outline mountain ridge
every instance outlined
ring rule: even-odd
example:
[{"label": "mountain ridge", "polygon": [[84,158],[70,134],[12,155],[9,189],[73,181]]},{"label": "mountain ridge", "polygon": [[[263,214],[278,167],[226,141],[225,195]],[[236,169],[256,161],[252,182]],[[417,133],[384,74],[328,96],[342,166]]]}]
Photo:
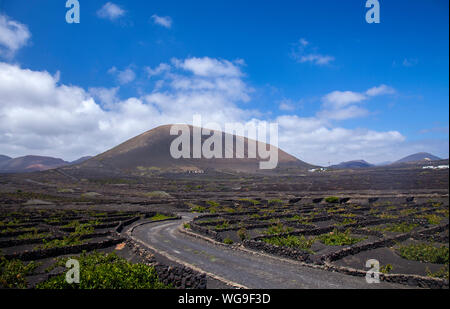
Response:
[{"label": "mountain ridge", "polygon": [[402,158],[398,160],[391,164],[409,163],[423,161],[433,161],[442,160],[442,158],[440,158],[429,153],[425,152],[418,152],[420,153],[415,153]]},{"label": "mountain ridge", "polygon": [[23,173],[30,172],[43,171],[76,164],[83,162],[91,157],[83,157],[72,162],[68,162],[62,159],[47,156],[29,155],[24,156],[15,158],[7,157],[9,156],[0,155],[0,173]]},{"label": "mountain ridge", "polygon": [[[222,143],[222,158],[214,158],[210,159],[200,158],[193,158],[192,148],[190,151],[190,158],[186,158],[174,159],[170,154],[170,149],[171,143],[179,136],[175,135],[170,135],[170,127],[173,125],[165,125],[154,128],[128,140],[90,159],[79,165],[79,168],[103,168],[107,166],[113,168],[135,174],[143,175],[158,171],[183,172],[225,171],[242,172],[256,172],[259,166],[259,162],[262,161],[258,154],[256,158],[248,158],[248,144],[255,141],[245,137],[241,137],[218,131],[212,131],[221,135]],[[289,168],[293,167],[306,169],[313,166],[302,161],[278,148],[274,151],[278,151],[278,165],[277,169]],[[244,158],[236,158],[236,154],[234,145],[238,138],[243,138],[244,142]],[[233,158],[223,158],[226,147],[225,141],[227,136],[233,140]],[[188,126],[190,131],[190,145],[193,145],[193,126]],[[201,142],[202,146],[209,136],[201,135]]]},{"label": "mountain ridge", "polygon": [[329,166],[329,168],[338,169],[343,169],[350,168],[348,169],[357,168],[366,168],[376,166],[374,165],[369,163],[364,160],[350,160],[352,161],[348,161],[342,162],[338,164]]}]

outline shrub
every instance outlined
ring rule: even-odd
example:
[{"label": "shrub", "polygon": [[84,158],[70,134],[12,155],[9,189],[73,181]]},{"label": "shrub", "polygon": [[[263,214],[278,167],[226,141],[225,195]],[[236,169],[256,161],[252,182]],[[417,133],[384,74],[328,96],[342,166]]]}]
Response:
[{"label": "shrub", "polygon": [[49,241],[43,238],[43,244],[39,245],[34,248],[35,250],[40,249],[46,249],[60,247],[70,246],[82,244],[86,241],[81,239],[81,236],[92,234],[94,230],[93,226],[86,224],[79,224],[75,227],[75,231],[66,236],[62,239],[54,239]]},{"label": "shrub", "polygon": [[235,213],[236,211],[236,210],[230,207],[226,207],[222,210],[225,212],[230,213]]},{"label": "shrub", "polygon": [[206,212],[206,208],[198,205],[191,204],[191,212],[198,213],[202,213]]},{"label": "shrub", "polygon": [[449,264],[449,247],[443,245],[439,247],[436,247],[431,244],[423,243],[418,244],[414,244],[402,246],[397,249],[398,254],[405,259],[438,264]]},{"label": "shrub", "polygon": [[341,217],[349,218],[353,218],[356,217],[356,214],[350,213],[343,213],[345,214],[340,214]]},{"label": "shrub", "polygon": [[70,246],[79,245],[84,243],[85,242],[78,237],[76,237],[67,236],[62,239],[54,239],[49,241],[45,239],[43,239],[43,244],[39,245],[34,248],[34,250],[44,249],[48,249],[53,248]]},{"label": "shrub", "polygon": [[427,276],[438,278],[449,279],[449,264],[445,264],[442,268],[440,268],[437,272],[433,273],[427,268],[426,270],[427,274]]},{"label": "shrub", "polygon": [[349,218],[345,218],[343,221],[335,224],[337,226],[342,226],[350,224],[354,224],[358,222],[357,221],[353,219]]},{"label": "shrub", "polygon": [[329,196],[331,197],[326,197],[325,200],[327,203],[337,203],[339,202],[339,198],[334,196]]},{"label": "shrub", "polygon": [[259,201],[251,199],[245,198],[241,199],[239,199],[239,201],[248,202],[252,204],[254,206],[259,205],[260,203]]},{"label": "shrub", "polygon": [[221,205],[217,202],[213,201],[207,201],[206,203],[211,207],[212,207],[216,208],[220,206]]},{"label": "shrub", "polygon": [[18,240],[33,239],[38,239],[51,237],[51,234],[49,233],[38,233],[36,229],[35,231],[28,233],[23,234],[18,236],[17,238]]},{"label": "shrub", "polygon": [[399,216],[386,213],[382,213],[378,215],[376,215],[376,216],[382,219],[394,219],[399,218]]},{"label": "shrub", "polygon": [[230,225],[228,221],[226,221],[222,222],[222,223],[215,226],[216,231],[217,230],[221,230],[226,229],[230,227]]},{"label": "shrub", "polygon": [[7,260],[3,257],[0,257],[0,287],[5,288],[26,288],[27,286],[26,276],[31,274],[38,266],[38,264],[34,262],[31,262],[27,264],[19,260]]},{"label": "shrub", "polygon": [[282,234],[291,232],[293,229],[294,228],[284,226],[282,223],[278,223],[278,224],[268,227],[266,231],[265,230],[265,234],[270,235]]},{"label": "shrub", "polygon": [[280,205],[284,203],[282,200],[278,199],[272,199],[268,201],[268,205]]},{"label": "shrub", "polygon": [[143,194],[147,197],[152,198],[171,198],[172,196],[166,192],[164,191],[153,191]]},{"label": "shrub", "polygon": [[227,237],[228,238],[225,238],[223,242],[226,244],[230,245],[234,243],[233,240]]},{"label": "shrub", "polygon": [[344,232],[340,232],[336,229],[333,230],[333,231],[327,234],[319,235],[319,239],[323,244],[327,245],[336,246],[351,245],[356,243],[362,240],[364,238],[359,238],[351,237],[350,234],[350,229],[348,229]]},{"label": "shrub", "polygon": [[[143,264],[133,264],[124,259],[119,257],[114,253],[107,254],[94,252],[88,255],[84,253],[79,257],[75,258],[80,262],[80,284],[75,283],[71,284],[67,283],[65,279],[65,274],[53,277],[46,281],[37,285],[38,289],[161,289],[169,287],[160,282],[154,268]],[[65,265],[64,260],[60,260],[61,266]]]},{"label": "shrub", "polygon": [[316,240],[315,238],[308,239],[303,235],[299,236],[295,236],[289,235],[290,236],[280,237],[275,237],[263,239],[264,242],[277,246],[283,247],[287,247],[296,249],[300,249],[308,252],[313,253],[310,249]]},{"label": "shrub", "polygon": [[393,266],[390,264],[386,264],[388,265],[382,266],[380,268],[380,272],[386,274],[390,273],[393,269]]},{"label": "shrub", "polygon": [[412,230],[418,226],[418,225],[413,223],[409,224],[405,222],[401,222],[403,223],[394,224],[390,224],[384,229],[382,230],[385,231],[391,232],[406,233],[411,232]]},{"label": "shrub", "polygon": [[240,241],[242,241],[248,238],[248,234],[246,229],[243,227],[239,229],[237,233],[239,238],[242,240]]},{"label": "shrub", "polygon": [[443,218],[437,215],[433,214],[427,214],[429,215],[424,215],[420,217],[423,218],[427,220],[429,224],[433,225],[437,225],[440,224]]},{"label": "shrub", "polygon": [[174,216],[169,216],[162,214],[158,213],[156,214],[152,217],[149,219],[152,221],[159,221],[168,219],[175,218]]}]

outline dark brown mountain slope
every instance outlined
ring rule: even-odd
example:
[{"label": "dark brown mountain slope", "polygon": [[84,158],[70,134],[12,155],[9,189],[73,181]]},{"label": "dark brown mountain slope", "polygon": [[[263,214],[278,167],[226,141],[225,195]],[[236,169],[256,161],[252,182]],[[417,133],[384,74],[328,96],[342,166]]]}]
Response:
[{"label": "dark brown mountain slope", "polygon": [[437,160],[441,160],[442,159],[429,153],[423,152],[420,153],[416,153],[403,158],[395,162],[394,163],[394,164],[405,163],[415,162],[424,161],[428,161],[428,162]]},{"label": "dark brown mountain slope", "polygon": [[0,163],[0,173],[20,173],[27,172],[42,171],[50,169],[57,168],[69,164],[69,163],[61,159],[50,157],[29,155],[21,157],[7,160]]},{"label": "dark brown mountain slope", "polygon": [[[249,139],[244,138],[245,154],[244,158],[220,159],[192,158],[192,148],[190,160],[186,158],[174,159],[170,153],[170,146],[172,142],[178,136],[170,135],[170,124],[153,129],[131,139],[77,166],[77,168],[104,169],[121,170],[119,171],[134,174],[144,175],[155,172],[192,172],[213,171],[248,172],[257,172],[259,169],[259,162],[266,160],[248,158],[247,154]],[[278,166],[276,170],[279,171],[288,168],[297,168],[306,169],[312,166],[307,164],[279,149],[278,150]],[[224,157],[225,147],[225,136],[230,134],[220,132],[222,135],[222,157]],[[192,136],[193,127],[190,125],[191,137],[191,147],[193,143]],[[205,140],[210,136],[202,136],[202,145]],[[233,140],[236,141],[236,136],[233,136]]]}]

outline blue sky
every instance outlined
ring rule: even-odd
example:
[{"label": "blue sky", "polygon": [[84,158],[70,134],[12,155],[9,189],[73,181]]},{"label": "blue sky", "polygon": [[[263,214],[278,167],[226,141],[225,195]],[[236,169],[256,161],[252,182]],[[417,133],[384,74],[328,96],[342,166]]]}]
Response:
[{"label": "blue sky", "polygon": [[[365,0],[333,1],[122,1],[80,0],[81,23],[66,24],[64,0],[0,0],[0,59],[4,72],[12,72],[24,89],[4,86],[3,97],[12,98],[7,102],[1,100],[4,122],[0,129],[0,153],[15,156],[33,153],[73,159],[83,155],[95,154],[157,125],[169,122],[186,122],[196,112],[214,121],[270,121],[280,123],[280,147],[306,161],[322,165],[353,159],[365,159],[371,162],[391,161],[414,152],[425,151],[448,158],[449,104],[448,78],[449,40],[448,1],[411,0],[380,1],[381,21],[378,25],[365,22]],[[34,93],[32,72],[41,74],[36,80],[47,80],[48,93]],[[28,125],[19,107],[34,115]],[[84,102],[88,105],[81,111],[76,109]],[[30,92],[27,99],[17,95]],[[44,100],[46,96],[65,98]],[[207,65],[209,72],[201,71]]]}]

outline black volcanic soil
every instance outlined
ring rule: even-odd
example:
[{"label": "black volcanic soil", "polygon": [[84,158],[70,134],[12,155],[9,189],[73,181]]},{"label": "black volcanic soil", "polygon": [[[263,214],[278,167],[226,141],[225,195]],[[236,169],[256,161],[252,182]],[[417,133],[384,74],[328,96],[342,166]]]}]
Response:
[{"label": "black volcanic soil", "polygon": [[[435,236],[439,241],[448,240],[448,170],[425,170],[419,166],[376,168],[357,170],[346,170],[322,172],[309,172],[295,168],[280,174],[256,174],[208,172],[203,174],[177,173],[165,173],[142,176],[132,176],[115,171],[83,168],[68,168],[25,174],[0,174],[0,210],[4,217],[18,213],[48,211],[52,212],[77,210],[88,212],[152,212],[175,213],[190,211],[196,208],[212,214],[216,212],[219,217],[230,221],[235,230],[220,231],[220,239],[230,238],[235,242],[239,242],[236,232],[242,226],[248,228],[249,237],[254,239],[266,232],[268,226],[281,222],[297,231],[318,228],[346,228],[342,214],[346,214],[363,228],[403,220],[418,222],[420,227],[432,228],[424,215],[436,215],[447,228],[440,234]],[[338,265],[357,267],[365,258],[377,256],[383,265],[391,263],[394,267],[393,273],[415,274],[426,275],[426,268],[433,272],[438,271],[437,266],[420,264],[399,258],[388,246],[332,261]],[[319,255],[342,250],[339,246],[331,247],[316,243],[312,249]],[[33,245],[23,244],[14,248],[2,248],[3,254],[32,248]],[[309,226],[290,220],[295,215],[310,219]],[[338,197],[337,204],[326,203],[326,197]],[[387,221],[372,224],[366,220],[386,218]],[[370,241],[386,235],[371,236],[365,241]],[[361,230],[354,229],[351,234],[360,235]],[[215,223],[207,227],[213,230],[217,227]],[[251,209],[258,217],[247,214]],[[108,231],[99,227],[96,232]],[[262,222],[265,226],[254,226]],[[233,212],[236,219],[233,224]]]}]

